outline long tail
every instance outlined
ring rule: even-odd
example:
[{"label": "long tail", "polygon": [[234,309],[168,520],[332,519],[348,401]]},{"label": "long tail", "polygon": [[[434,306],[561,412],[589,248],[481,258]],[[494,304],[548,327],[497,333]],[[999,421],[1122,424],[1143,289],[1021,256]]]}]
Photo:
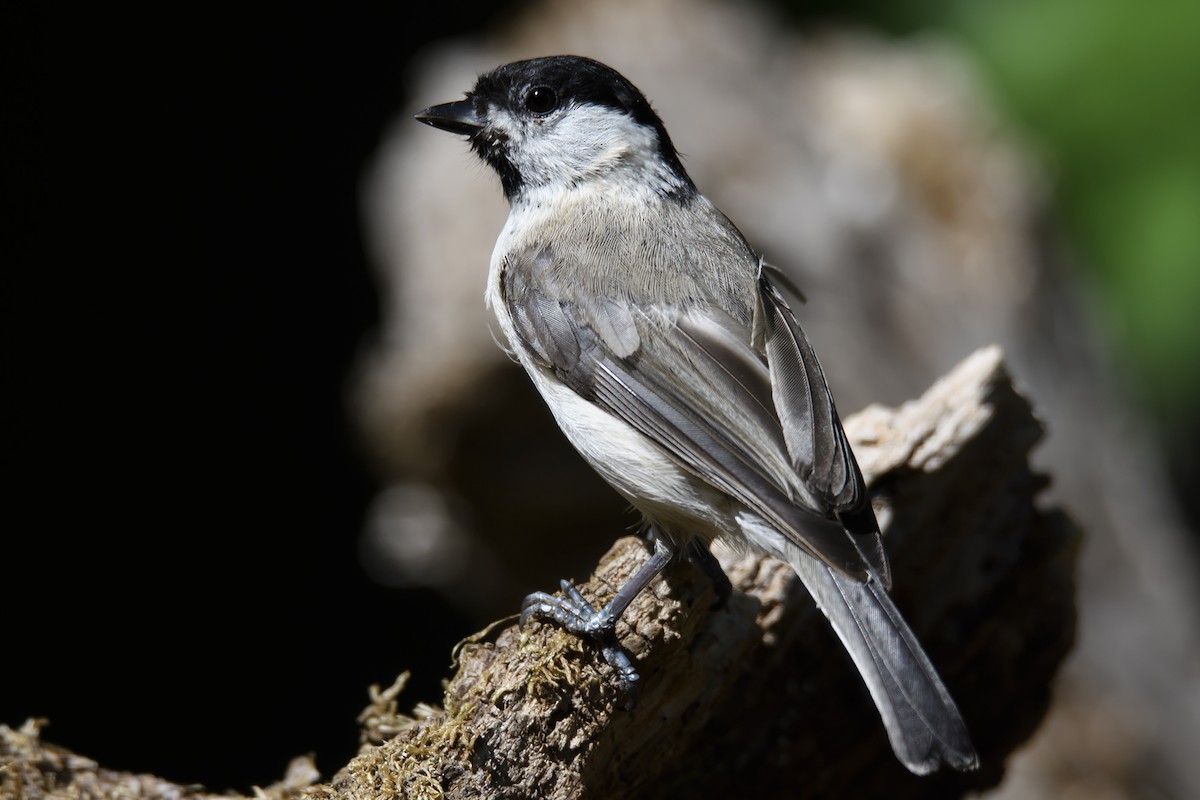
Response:
[{"label": "long tail", "polygon": [[851,655],[881,715],[896,757],[914,774],[927,774],[943,763],[961,771],[978,767],[978,758],[960,713],[924,650],[877,579],[861,583],[834,571],[816,559],[795,548],[789,561]]}]

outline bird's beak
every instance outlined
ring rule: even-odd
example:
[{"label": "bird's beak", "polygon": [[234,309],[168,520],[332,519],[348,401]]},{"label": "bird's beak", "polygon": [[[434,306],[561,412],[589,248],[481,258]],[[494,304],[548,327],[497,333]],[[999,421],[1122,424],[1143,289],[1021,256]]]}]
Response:
[{"label": "bird's beak", "polygon": [[471,135],[484,127],[484,121],[476,109],[476,104],[470,98],[464,100],[437,105],[426,109],[415,115],[415,119],[436,128],[450,132],[466,135]]}]

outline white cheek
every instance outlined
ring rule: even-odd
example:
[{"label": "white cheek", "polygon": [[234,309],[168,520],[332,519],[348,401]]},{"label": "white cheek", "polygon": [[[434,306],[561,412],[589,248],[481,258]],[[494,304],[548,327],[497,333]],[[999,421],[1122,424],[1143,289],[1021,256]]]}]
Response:
[{"label": "white cheek", "polygon": [[647,155],[657,152],[656,133],[638,124],[625,114],[600,106],[582,105],[566,109],[559,116],[542,121],[526,122],[528,128],[511,152],[521,174],[532,184],[573,184],[584,178],[604,175],[621,167],[644,168]]}]

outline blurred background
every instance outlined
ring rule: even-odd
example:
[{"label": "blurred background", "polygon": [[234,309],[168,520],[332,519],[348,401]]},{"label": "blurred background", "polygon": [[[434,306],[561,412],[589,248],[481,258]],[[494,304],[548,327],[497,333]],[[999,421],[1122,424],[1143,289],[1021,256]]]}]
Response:
[{"label": "blurred background", "polygon": [[[410,122],[416,109],[459,97],[479,72],[510,58],[577,51],[607,59],[644,89],[663,115],[699,186],[809,292],[806,322],[847,415],[872,401],[902,403],[982,342],[1002,341],[1049,428],[1042,465],[1055,479],[1053,494],[1094,534],[1084,555],[1080,647],[1047,728],[1006,789],[1013,797],[1087,786],[1084,796],[1191,797],[1200,784],[1183,753],[1200,743],[1194,555],[1200,521],[1190,496],[1200,469],[1200,45],[1200,6],[1184,1],[1091,0],[722,4],[660,0],[649,3],[434,3],[416,20],[404,5],[242,7],[237,9],[67,7],[0,10],[5,108],[3,124],[6,517],[0,553],[7,621],[0,659],[0,724],[48,716],[46,738],[115,768],[241,791],[278,779],[291,756],[312,752],[326,777],[353,754],[367,686],[413,669],[406,702],[437,701],[452,644],[564,575],[581,575],[632,516],[567,453],[529,389],[493,346],[481,304],[487,256],[505,213],[496,184],[459,141]],[[823,345],[849,322],[863,333],[839,350]],[[578,539],[570,554],[553,549],[565,529]]]}]

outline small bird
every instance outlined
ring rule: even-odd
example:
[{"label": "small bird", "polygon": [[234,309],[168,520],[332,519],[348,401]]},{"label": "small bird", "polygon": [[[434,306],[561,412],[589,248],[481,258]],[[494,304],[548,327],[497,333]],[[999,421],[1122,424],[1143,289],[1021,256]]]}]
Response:
[{"label": "small bird", "polygon": [[542,618],[594,640],[628,687],[639,681],[636,665],[615,640],[615,622],[640,591],[675,559],[687,556],[710,572],[723,592],[730,586],[707,545],[715,540],[782,559],[794,569],[851,655],[878,709],[897,757],[912,773],[925,774],[944,764],[965,771],[979,763],[960,713],[930,661],[887,593],[891,575],[874,511],[818,360],[779,288],[788,284],[756,254],[739,230],[697,188],[686,172],[663,123],[641,92],[621,74],[596,60],[575,56],[553,56],[505,64],[481,76],[463,100],[433,106],[415,115],[422,123],[468,137],[471,148],[498,173],[511,212],[494,248],[485,296],[514,358],[525,368],[567,438],[593,468],[643,516],[654,549],[649,559],[605,607],[596,610],[569,581],[562,581],[562,597],[536,592],[525,599],[521,619]]}]

